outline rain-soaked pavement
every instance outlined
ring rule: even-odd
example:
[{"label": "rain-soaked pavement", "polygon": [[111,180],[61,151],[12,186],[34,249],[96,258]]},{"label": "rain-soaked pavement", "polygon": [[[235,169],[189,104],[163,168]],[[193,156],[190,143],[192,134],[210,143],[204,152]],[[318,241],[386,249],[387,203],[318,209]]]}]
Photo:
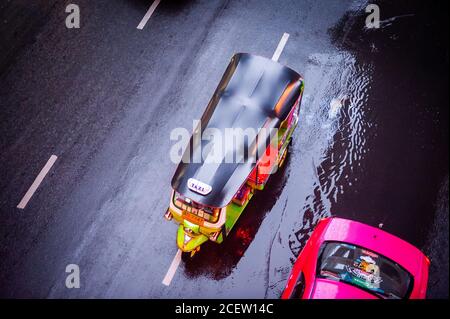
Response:
[{"label": "rain-soaked pavement", "polygon": [[[382,20],[380,29],[365,30],[366,1],[337,0],[245,1],[175,1],[163,0],[143,30],[135,29],[152,2],[141,0],[75,1],[81,8],[81,29],[67,29],[64,24],[66,0],[38,1],[17,0],[0,3],[0,105],[1,109],[0,138],[0,297],[40,297],[237,298],[279,298],[294,260],[319,218],[331,215],[347,217],[378,226],[420,247],[431,259],[428,297],[448,299],[448,14],[443,3],[417,1],[378,1]],[[170,181],[176,166],[169,158],[171,130],[178,127],[192,128],[192,121],[200,117],[232,55],[240,51],[271,57],[284,31],[291,35],[279,61],[304,74],[306,85],[299,124],[285,167],[272,177],[265,191],[255,196],[228,239],[221,246],[208,242],[193,259],[184,257],[169,287],[161,283],[177,251],[175,240],[177,225],[162,218],[169,201]],[[15,208],[52,153],[59,158],[25,209]],[[81,289],[66,289],[65,284],[67,264],[78,264],[81,272]]]}]

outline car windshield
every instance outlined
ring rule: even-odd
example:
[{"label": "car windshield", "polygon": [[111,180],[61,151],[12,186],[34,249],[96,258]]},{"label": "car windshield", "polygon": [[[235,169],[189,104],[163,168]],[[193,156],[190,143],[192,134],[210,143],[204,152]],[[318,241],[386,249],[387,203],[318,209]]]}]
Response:
[{"label": "car windshield", "polygon": [[396,299],[407,298],[411,289],[412,279],[411,275],[398,264],[384,257],[369,250],[356,246],[344,243],[334,242],[326,242],[322,248],[322,252],[319,258],[318,273],[318,277],[344,282],[356,286],[372,293],[382,298]]}]

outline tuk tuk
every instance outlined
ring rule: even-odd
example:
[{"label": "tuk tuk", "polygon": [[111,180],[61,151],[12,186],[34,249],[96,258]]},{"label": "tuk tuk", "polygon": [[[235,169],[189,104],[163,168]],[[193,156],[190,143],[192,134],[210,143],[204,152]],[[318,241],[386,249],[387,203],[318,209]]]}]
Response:
[{"label": "tuk tuk", "polygon": [[[179,225],[177,236],[177,244],[181,251],[194,255],[203,243],[209,240],[220,244],[228,236],[255,192],[263,190],[271,174],[283,165],[294,130],[297,126],[300,106],[304,88],[304,80],[297,72],[270,59],[245,53],[238,53],[233,56],[221,80],[187,146],[171,182],[172,190],[169,207],[165,215],[166,220],[175,220]],[[220,141],[221,137],[225,142]]]}]

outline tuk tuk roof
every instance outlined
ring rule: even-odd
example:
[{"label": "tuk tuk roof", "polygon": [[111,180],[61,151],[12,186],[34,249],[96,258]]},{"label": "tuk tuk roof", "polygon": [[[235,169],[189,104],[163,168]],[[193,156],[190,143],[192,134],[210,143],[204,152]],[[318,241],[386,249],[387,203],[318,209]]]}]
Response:
[{"label": "tuk tuk roof", "polygon": [[[200,121],[202,135],[206,129],[212,129],[224,136],[229,128],[234,129],[239,128],[243,130],[250,128],[258,132],[264,127],[269,128],[278,128],[283,120],[287,117],[300,95],[303,82],[302,77],[296,72],[289,68],[267,58],[243,53],[239,53],[233,56]],[[242,147],[253,146],[258,152],[250,152],[243,161],[229,163],[225,158],[214,163],[205,161],[205,150],[211,149],[213,141],[202,139],[194,141],[194,135],[187,146],[182,160],[176,170],[171,183],[174,190],[198,203],[213,207],[224,207],[228,205],[241,186],[243,185],[257,163],[259,150],[267,147],[270,136],[242,141]],[[208,188],[207,195],[192,191],[187,182],[193,179]],[[227,152],[235,156],[236,148]]]}]

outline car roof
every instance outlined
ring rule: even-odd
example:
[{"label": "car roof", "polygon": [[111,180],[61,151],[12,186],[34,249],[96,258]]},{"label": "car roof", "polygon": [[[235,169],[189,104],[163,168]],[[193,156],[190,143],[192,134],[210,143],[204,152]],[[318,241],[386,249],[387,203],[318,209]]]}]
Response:
[{"label": "car roof", "polygon": [[[252,171],[258,159],[257,154],[262,155],[271,137],[267,135],[261,138],[260,128],[278,128],[280,124],[287,116],[300,95],[303,84],[303,79],[298,73],[289,68],[267,58],[244,53],[234,55],[223,76],[200,121],[202,133],[207,129],[214,129],[216,136],[225,136],[225,129],[236,128],[244,130],[251,127],[256,133],[255,138],[243,140],[241,144],[224,152],[226,156],[214,163],[207,162],[201,153],[211,147],[212,141],[201,139],[197,144],[192,136],[180,163],[177,168],[171,183],[173,189],[194,201],[211,207],[223,207],[227,206]],[[211,190],[208,194],[200,194],[191,190],[187,184],[190,179],[210,186]],[[224,158],[236,158],[236,150],[240,147],[251,150],[246,158],[239,162],[228,163]]]},{"label": "car roof", "polygon": [[334,241],[350,243],[370,250],[376,253],[388,258],[397,263],[407,270],[411,275],[416,276],[420,275],[423,270],[424,261],[426,257],[419,249],[407,242],[378,228],[354,221],[338,218],[331,218],[322,236],[322,241]]}]

